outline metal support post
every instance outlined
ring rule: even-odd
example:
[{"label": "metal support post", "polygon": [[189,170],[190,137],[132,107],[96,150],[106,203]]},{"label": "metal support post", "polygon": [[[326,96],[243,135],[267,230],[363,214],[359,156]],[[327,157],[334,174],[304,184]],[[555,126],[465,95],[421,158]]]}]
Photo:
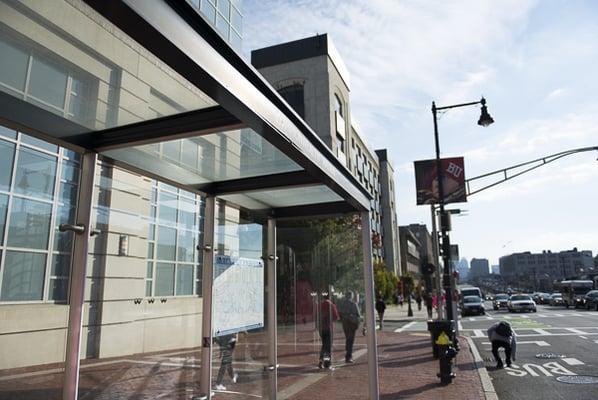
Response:
[{"label": "metal support post", "polygon": [[94,182],[97,159],[97,153],[85,153],[82,158],[81,177],[79,188],[77,215],[75,225],[60,225],[60,231],[75,231],[70,282],[69,301],[69,314],[67,334],[65,369],[63,391],[63,400],[75,400],[78,393],[82,323],[84,304],[86,269],[88,254],[93,196]]},{"label": "metal support post", "polygon": [[276,399],[277,393],[277,316],[276,310],[277,292],[277,266],[276,243],[276,220],[272,218],[268,218],[267,227],[267,315],[268,361],[269,399]]},{"label": "metal support post", "polygon": [[374,298],[374,278],[373,273],[372,250],[371,235],[370,216],[369,212],[361,212],[361,222],[363,253],[364,286],[365,294],[365,312],[367,332],[368,371],[369,395],[370,400],[379,400],[378,373],[378,362],[375,315]]},{"label": "metal support post", "polygon": [[452,270],[450,256],[450,240],[448,234],[448,230],[445,224],[444,193],[444,184],[443,180],[444,176],[444,172],[442,169],[442,163],[440,157],[440,151],[438,130],[437,117],[437,109],[435,104],[433,101],[432,106],[434,129],[435,144],[436,156],[436,161],[437,177],[439,197],[440,231],[442,239],[442,256],[444,269],[443,272],[443,285],[445,290],[446,306],[446,317],[449,321],[454,319],[453,312],[453,301],[450,280]]},{"label": "metal support post", "polygon": [[212,320],[213,280],[214,255],[215,247],[214,241],[215,233],[215,216],[216,198],[213,196],[206,196],[204,234],[204,241],[203,246],[198,246],[198,250],[203,251],[202,297],[203,298],[202,309],[202,341],[201,362],[200,391],[202,399],[211,399],[212,351]]},{"label": "metal support post", "polygon": [[442,320],[443,316],[443,310],[441,302],[442,292],[442,277],[441,279],[442,271],[441,265],[439,262],[439,252],[438,235],[436,219],[436,209],[434,204],[430,206],[431,210],[432,230],[433,253],[434,263],[436,267],[436,288],[437,310],[437,318]]}]

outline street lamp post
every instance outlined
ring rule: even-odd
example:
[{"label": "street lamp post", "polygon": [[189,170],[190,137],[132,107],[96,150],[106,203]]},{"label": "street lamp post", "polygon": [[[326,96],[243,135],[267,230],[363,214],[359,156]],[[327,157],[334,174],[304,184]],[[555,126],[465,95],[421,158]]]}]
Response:
[{"label": "street lamp post", "polygon": [[453,294],[451,288],[451,281],[452,269],[450,257],[450,239],[448,234],[447,217],[444,207],[445,203],[444,198],[444,184],[443,180],[444,174],[441,164],[437,116],[437,112],[441,110],[470,106],[481,104],[481,114],[477,124],[485,127],[495,122],[487,111],[486,100],[482,97],[480,101],[472,102],[440,107],[436,106],[435,102],[432,102],[432,110],[433,116],[437,174],[439,202],[441,246],[441,254],[443,261],[443,285],[445,290],[446,306],[446,316],[448,320],[454,320],[453,305]]}]

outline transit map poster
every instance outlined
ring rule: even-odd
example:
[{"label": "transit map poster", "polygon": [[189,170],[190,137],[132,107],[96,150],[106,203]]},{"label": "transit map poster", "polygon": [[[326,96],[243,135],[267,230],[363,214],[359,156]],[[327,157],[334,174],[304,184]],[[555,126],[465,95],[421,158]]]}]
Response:
[{"label": "transit map poster", "polygon": [[247,258],[216,255],[214,266],[213,299],[212,309],[213,323],[213,336],[221,336],[229,334],[264,327],[264,264],[262,260]]}]

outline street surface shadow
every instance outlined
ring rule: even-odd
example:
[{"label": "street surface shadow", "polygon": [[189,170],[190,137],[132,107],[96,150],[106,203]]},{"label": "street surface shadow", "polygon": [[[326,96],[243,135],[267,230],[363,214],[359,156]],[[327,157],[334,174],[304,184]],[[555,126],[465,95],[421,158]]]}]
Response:
[{"label": "street surface shadow", "polygon": [[407,389],[399,391],[394,393],[388,394],[384,394],[380,395],[380,400],[389,400],[404,399],[412,397],[410,396],[421,394],[429,390],[437,388],[443,386],[440,382],[436,382],[434,383],[429,383],[416,388]]}]

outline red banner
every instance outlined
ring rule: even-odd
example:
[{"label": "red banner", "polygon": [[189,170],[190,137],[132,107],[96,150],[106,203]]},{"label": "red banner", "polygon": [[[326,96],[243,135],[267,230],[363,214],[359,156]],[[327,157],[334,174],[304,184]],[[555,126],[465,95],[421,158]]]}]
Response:
[{"label": "red banner", "polygon": [[[444,204],[451,203],[466,202],[464,162],[463,157],[441,159],[441,165],[443,173]],[[435,204],[439,204],[439,197],[436,161],[434,158],[433,160],[414,161],[417,196],[417,205]]]}]

